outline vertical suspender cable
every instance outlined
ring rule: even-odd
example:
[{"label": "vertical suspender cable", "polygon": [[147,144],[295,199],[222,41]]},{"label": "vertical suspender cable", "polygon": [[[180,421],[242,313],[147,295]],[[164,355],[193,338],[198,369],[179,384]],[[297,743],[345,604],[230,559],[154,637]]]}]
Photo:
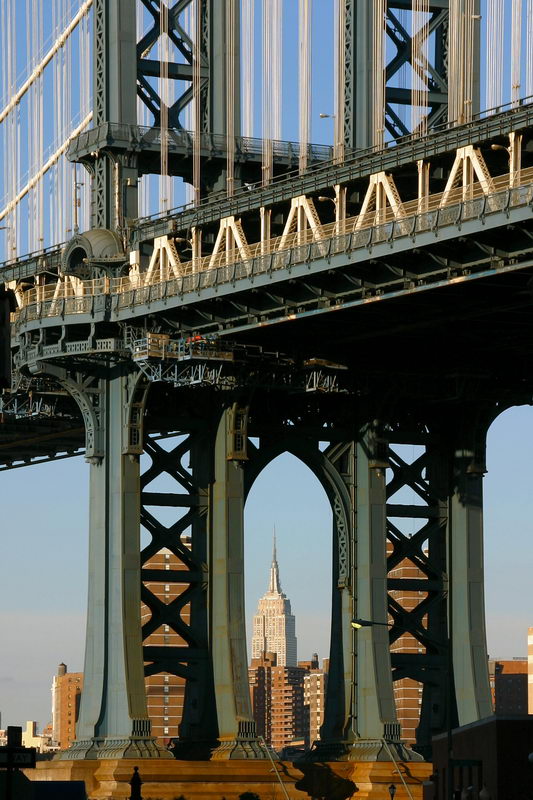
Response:
[{"label": "vertical suspender cable", "polygon": [[[56,55],[52,62],[53,84],[53,116],[52,139],[55,142],[58,138],[58,107],[59,103],[58,90],[58,56]],[[58,232],[58,221],[61,203],[56,202],[51,204],[51,242],[56,243],[60,240]],[[56,199],[59,198],[58,169],[58,165],[56,164],[52,167],[51,174],[52,178],[51,183],[51,188],[52,194]],[[53,0],[52,9],[52,28],[54,38],[57,37],[58,27],[58,0]]]},{"label": "vertical suspender cable", "polygon": [[160,154],[161,158],[160,167],[161,173],[160,177],[159,208],[160,212],[167,212],[170,206],[170,192],[168,168],[168,123],[169,89],[168,73],[169,57],[168,22],[168,7],[165,0],[160,0],[159,4],[160,24],[159,54],[160,64],[159,96],[160,100]]},{"label": "vertical suspender cable", "polygon": [[235,139],[235,112],[234,114],[236,88],[235,75],[236,41],[235,33],[236,19],[236,0],[226,0],[226,85],[226,143],[227,153],[226,164],[227,174],[226,179],[227,197],[233,196],[234,190]]},{"label": "vertical suspender cable", "polygon": [[[19,107],[18,104],[8,118],[8,139],[7,146],[9,155],[8,162],[8,192],[10,200],[16,196],[18,180],[18,166],[19,162],[17,145],[18,141],[17,135],[19,115]],[[8,0],[7,7],[7,85],[8,97],[12,95],[15,90],[16,70],[16,57],[14,44],[16,40],[16,7]],[[18,228],[17,207],[14,207],[7,217],[8,258],[13,258],[17,253]]]},{"label": "vertical suspender cable", "polygon": [[478,19],[475,14],[475,0],[466,0],[465,27],[465,33],[463,51],[463,55],[465,78],[465,121],[472,121],[473,113],[474,91],[474,67],[477,71],[478,66],[474,64],[473,58],[475,37],[475,27],[479,24]]},{"label": "vertical suspender cable", "polygon": [[281,0],[263,0],[263,71],[263,78],[262,91],[263,107],[262,120],[263,136],[262,181],[264,186],[271,182],[273,174],[273,140],[281,139],[281,74],[282,70],[281,57],[281,29],[282,7]]},{"label": "vertical suspender cable", "polygon": [[[138,199],[139,207],[139,214],[142,218],[150,213],[149,199],[150,189],[150,174],[144,174],[139,181]],[[144,6],[137,0],[136,1],[136,39],[139,43],[144,33]],[[139,126],[143,126],[147,124],[147,108],[141,98],[137,95],[137,118]]]},{"label": "vertical suspender cable", "polygon": [[[37,126],[36,147],[36,165],[40,167],[44,154],[44,77],[42,73],[38,76],[36,106],[35,110],[38,122]],[[37,188],[36,221],[37,248],[41,249],[45,243],[44,212],[44,176],[39,180]],[[43,48],[44,43],[43,30],[43,12],[42,3],[35,0],[34,14],[36,19],[36,57],[40,58]]]},{"label": "vertical suspender cable", "polygon": [[274,67],[272,60],[272,0],[263,0],[262,13],[262,182],[264,186],[270,182],[272,170],[272,100],[273,71]]},{"label": "vertical suspender cable", "polygon": [[334,125],[334,160],[341,163],[344,159],[344,148],[345,142],[344,137],[345,99],[345,58],[346,36],[346,0],[335,0],[335,17],[336,23],[334,33],[334,49],[335,53],[334,64],[334,80],[335,102]]},{"label": "vertical suspender cable", "polygon": [[512,22],[511,45],[511,98],[513,107],[519,104],[521,93],[521,58],[522,26],[522,0],[512,0]]},{"label": "vertical suspender cable", "polygon": [[412,116],[411,123],[411,130],[421,135],[427,133],[428,84],[429,54],[429,0],[412,0],[412,18],[413,22],[412,35],[412,59],[413,81],[411,95]]},{"label": "vertical suspender cable", "polygon": [[412,51],[411,56],[412,73],[411,96],[411,130],[415,132],[419,122],[419,115],[420,73],[420,60],[419,56],[420,38],[420,26],[421,22],[420,5],[421,0],[412,0],[412,12],[411,17],[412,21],[411,40]]},{"label": "vertical suspender cable", "polygon": [[488,55],[486,68],[486,99],[485,103],[487,110],[495,109],[503,104],[503,47],[504,27],[503,0],[487,0],[487,34],[486,48]]},{"label": "vertical suspender cable", "polygon": [[279,141],[282,137],[282,124],[281,120],[282,98],[282,8],[283,0],[271,0],[273,7],[273,20],[272,41],[273,49],[272,53],[273,57],[273,74],[272,111],[273,128],[272,132],[274,140]]},{"label": "vertical suspender cable", "polygon": [[201,148],[201,128],[202,124],[201,115],[201,74],[202,20],[202,0],[195,0],[193,18],[194,35],[193,40],[193,100],[194,108],[193,161],[193,179],[194,201],[197,206],[200,202],[201,196],[201,164],[200,160]]},{"label": "vertical suspender cable", "polygon": [[[405,31],[409,32],[409,23],[411,23],[410,35],[413,39],[414,33],[414,10],[408,11],[405,9],[398,9],[397,13],[400,24]],[[411,93],[413,93],[415,84],[414,79],[411,79],[411,70],[408,69],[408,62],[404,62],[400,67],[398,73],[398,85],[407,89],[411,80]],[[410,122],[408,115],[408,108],[406,104],[399,104],[396,111],[399,118],[407,128]],[[411,105],[413,105],[413,99],[411,99]]]},{"label": "vertical suspender cable", "polygon": [[300,145],[299,162],[299,169],[302,174],[307,169],[310,132],[311,102],[311,10],[310,6],[311,0],[299,0],[299,141]]},{"label": "vertical suspender cable", "polygon": [[[30,5],[31,0],[26,0],[25,7],[26,47],[26,68],[31,72],[33,65],[33,41],[34,21],[32,17],[32,13],[33,9]],[[34,209],[35,189],[34,186],[28,193],[27,199],[28,205],[27,248],[30,252],[35,249],[34,244],[35,237],[34,230],[35,208]],[[30,134],[29,113],[28,114],[28,122],[26,132],[26,140],[28,171],[28,177],[31,177],[34,172],[34,142]],[[29,88],[26,98],[28,108],[31,108],[35,99],[35,84],[32,84]]]},{"label": "vertical suspender cable", "polygon": [[373,97],[373,145],[378,148],[383,146],[385,130],[385,49],[384,44],[386,0],[374,0],[373,7],[373,85],[372,89]]},{"label": "vertical suspender cable", "polygon": [[526,21],[526,63],[525,67],[526,71],[525,80],[525,94],[529,99],[533,94],[533,0],[527,0]]},{"label": "vertical suspender cable", "polygon": [[460,103],[459,99],[463,94],[461,82],[462,78],[461,74],[459,57],[460,53],[461,7],[461,0],[449,0],[449,54],[448,77],[448,118],[450,122],[461,122],[460,115]]},{"label": "vertical suspender cable", "polygon": [[[189,4],[185,10],[183,16],[183,27],[190,41],[192,42],[194,37],[193,33],[191,4]],[[193,119],[194,99],[185,107],[184,114],[185,127],[188,132],[192,132],[193,128]],[[185,199],[187,206],[194,201],[194,192],[192,184],[189,182],[185,184]],[[190,59],[191,57],[191,68],[192,70],[193,53],[191,48]],[[192,80],[191,82],[191,90],[192,88]]]},{"label": "vertical suspender cable", "polygon": [[[66,216],[66,230],[72,233],[74,225],[74,204],[75,200],[74,189],[74,182],[76,179],[76,167],[74,163],[68,161],[66,157],[62,157],[64,176],[64,193],[67,213]],[[73,127],[72,88],[71,81],[66,81],[66,99],[64,111],[64,138],[68,137]],[[67,38],[64,46],[66,67],[65,75],[72,75],[73,57],[72,36]],[[68,18],[69,10],[69,4],[66,0],[65,5],[65,17]]]},{"label": "vertical suspender cable", "polygon": [[[5,31],[6,31],[5,10],[5,0],[0,0],[0,94],[2,107],[4,106],[7,95],[7,90],[5,85],[6,77],[6,66],[5,62],[6,54]],[[7,150],[5,133],[6,129],[5,125],[0,124],[0,139],[2,163],[7,165]],[[7,199],[6,175],[5,170],[0,174],[0,184],[1,188],[0,197],[0,205],[5,207]],[[2,260],[7,260],[7,231],[4,232],[3,242],[6,243],[0,253]]]},{"label": "vertical suspender cable", "polygon": [[243,125],[242,136],[253,138],[254,93],[254,0],[242,0],[242,47],[243,67],[242,71],[243,81],[242,95],[243,105]]},{"label": "vertical suspender cable", "polygon": [[[91,36],[89,12],[82,19],[80,30],[80,36],[83,42],[82,56],[81,60],[83,72],[83,80],[82,78],[83,91],[82,118],[86,118],[91,108],[91,93],[90,89],[91,73]],[[91,204],[91,181],[87,174],[84,179],[82,188],[83,194],[83,230],[87,230],[90,224]]]}]

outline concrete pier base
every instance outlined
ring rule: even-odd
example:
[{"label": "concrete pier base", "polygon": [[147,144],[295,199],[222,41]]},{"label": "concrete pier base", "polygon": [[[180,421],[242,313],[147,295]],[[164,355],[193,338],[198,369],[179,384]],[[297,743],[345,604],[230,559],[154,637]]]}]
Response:
[{"label": "concrete pier base", "polygon": [[[239,796],[246,792],[254,793],[264,800],[304,800],[310,798],[329,800],[346,800],[350,798],[380,800],[390,800],[388,786],[393,783],[396,788],[396,800],[422,800],[422,784],[432,772],[432,765],[425,762],[403,762],[396,766],[393,762],[379,761],[304,763],[276,762],[277,776],[273,771],[270,761],[258,760],[204,761],[189,761],[146,759],[122,759],[118,760],[89,760],[40,762],[35,770],[28,770],[26,774],[31,780],[84,781],[89,800],[126,800],[130,795],[129,782],[137,765],[143,782],[142,793],[143,800],[208,800],[239,800]],[[407,793],[399,773],[398,768],[409,788]]]}]

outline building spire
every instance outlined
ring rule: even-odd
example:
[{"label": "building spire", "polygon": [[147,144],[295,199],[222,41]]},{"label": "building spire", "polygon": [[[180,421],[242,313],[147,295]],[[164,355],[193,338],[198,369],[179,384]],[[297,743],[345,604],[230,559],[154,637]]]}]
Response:
[{"label": "building spire", "polygon": [[273,554],[270,574],[269,593],[281,594],[281,589],[279,575],[279,571],[277,559],[276,538],[275,528],[274,526],[273,545]]}]

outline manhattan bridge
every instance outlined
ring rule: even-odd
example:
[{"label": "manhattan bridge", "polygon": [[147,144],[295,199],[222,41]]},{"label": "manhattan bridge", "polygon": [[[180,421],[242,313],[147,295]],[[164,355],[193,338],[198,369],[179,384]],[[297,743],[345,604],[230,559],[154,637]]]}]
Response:
[{"label": "manhattan bridge", "polygon": [[[244,616],[243,511],[246,498],[260,472],[281,453],[293,454],[312,470],[327,494],[334,518],[330,670],[322,735],[309,756],[326,762],[430,759],[432,736],[491,715],[484,619],[482,496],[486,431],[502,410],[531,401],[533,391],[531,306],[533,286],[533,1],[529,0],[337,0],[328,5],[333,18],[331,146],[311,144],[312,0],[299,0],[292,64],[298,77],[298,141],[281,140],[283,0],[53,0],[53,20],[46,19],[41,0],[1,0],[3,93],[0,138],[4,161],[0,220],[6,250],[0,267],[2,328],[1,467],[7,469],[83,454],[90,466],[89,596],[83,695],[75,744],[61,756],[68,761],[119,758],[167,759],[150,733],[144,678],[164,672],[186,679],[184,710],[174,754],[177,759],[264,759],[250,708]],[[409,677],[423,687],[415,749],[402,745],[394,700],[394,682]],[[155,582],[186,584],[179,599],[166,606],[146,586]],[[179,647],[142,644],[163,624],[181,637]],[[165,547],[174,556],[170,572],[144,566]],[[180,486],[173,493],[151,492],[149,483],[166,474]],[[421,578],[388,577],[406,558],[419,569]],[[409,653],[397,651],[393,644],[408,634],[418,645]],[[254,87],[262,72],[260,137]],[[175,523],[159,522],[156,508],[173,509]],[[175,186],[186,183],[186,203],[176,208]],[[352,618],[389,623],[353,630]],[[418,594],[415,608],[399,602],[405,592]],[[414,445],[420,455],[408,463],[403,446]],[[172,434],[178,443],[169,452],[159,442]],[[152,617],[141,627],[141,600]],[[140,526],[151,535],[141,551]]]}]

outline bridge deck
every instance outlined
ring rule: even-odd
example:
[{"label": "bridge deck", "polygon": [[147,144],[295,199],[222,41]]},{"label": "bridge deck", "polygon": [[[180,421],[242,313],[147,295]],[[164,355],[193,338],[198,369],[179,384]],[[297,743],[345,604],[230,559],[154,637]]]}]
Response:
[{"label": "bridge deck", "polygon": [[[486,142],[496,142],[510,133],[533,127],[533,103],[475,120],[468,124],[434,131],[423,137],[413,137],[385,149],[363,151],[347,158],[340,165],[330,161],[310,169],[304,174],[293,173],[279,178],[267,187],[238,190],[232,198],[225,197],[202,201],[199,206],[179,208],[167,214],[141,219],[132,231],[132,245],[136,246],[157,236],[169,235],[199,225],[216,222],[223,217],[242,214],[289,200],[296,195],[321,193],[338,184],[344,184],[380,171],[390,171],[418,161],[451,152],[459,147]],[[0,281],[19,280],[48,271],[57,272],[64,244],[55,246],[11,260],[0,265]]]}]

